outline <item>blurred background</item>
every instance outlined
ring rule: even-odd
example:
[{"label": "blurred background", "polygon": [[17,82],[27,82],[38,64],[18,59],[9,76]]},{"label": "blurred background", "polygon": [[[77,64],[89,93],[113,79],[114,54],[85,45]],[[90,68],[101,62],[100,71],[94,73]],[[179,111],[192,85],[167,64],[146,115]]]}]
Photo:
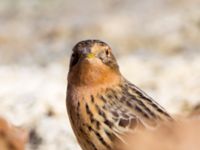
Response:
[{"label": "blurred background", "polygon": [[195,105],[200,102],[200,0],[147,0],[103,0],[99,1],[87,0],[83,1],[79,0],[70,1],[66,0],[0,0],[0,115],[8,120],[15,125],[22,127],[28,130],[30,134],[30,138],[29,143],[26,147],[27,150],[80,150],[70,126],[67,115],[65,105],[68,65],[72,47],[81,40],[90,39],[99,39],[107,43],[111,46],[120,66],[121,71],[126,78],[137,85],[144,90],[171,113],[174,114],[184,115]]}]

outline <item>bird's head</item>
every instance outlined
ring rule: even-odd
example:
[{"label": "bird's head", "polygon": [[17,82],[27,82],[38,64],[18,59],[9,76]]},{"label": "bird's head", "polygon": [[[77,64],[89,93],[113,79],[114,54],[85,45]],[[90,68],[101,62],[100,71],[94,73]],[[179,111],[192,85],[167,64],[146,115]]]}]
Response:
[{"label": "bird's head", "polygon": [[71,54],[70,67],[68,77],[68,83],[72,83],[78,85],[94,85],[103,84],[108,81],[111,82],[117,78],[115,77],[119,77],[120,74],[118,65],[114,56],[112,53],[111,48],[105,43],[101,41],[97,40],[85,40],[87,41],[82,41],[78,43],[74,46],[72,56]]}]

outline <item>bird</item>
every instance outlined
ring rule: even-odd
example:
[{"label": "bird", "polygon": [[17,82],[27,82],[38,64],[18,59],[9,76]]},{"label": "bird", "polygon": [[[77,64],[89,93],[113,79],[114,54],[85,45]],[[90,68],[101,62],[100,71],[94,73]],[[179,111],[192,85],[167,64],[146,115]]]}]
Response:
[{"label": "bird", "polygon": [[152,130],[158,126],[159,126],[160,122],[170,122],[174,120],[165,109],[144,92],[135,85],[128,81],[120,72],[119,66],[110,46],[106,43],[100,40],[95,39],[79,41],[73,48],[69,66],[69,70],[67,79],[68,81],[66,99],[67,111],[72,128],[79,144],[83,150],[117,150],[117,145],[120,143],[126,144],[124,137],[127,134],[136,132],[139,130],[147,129]]}]

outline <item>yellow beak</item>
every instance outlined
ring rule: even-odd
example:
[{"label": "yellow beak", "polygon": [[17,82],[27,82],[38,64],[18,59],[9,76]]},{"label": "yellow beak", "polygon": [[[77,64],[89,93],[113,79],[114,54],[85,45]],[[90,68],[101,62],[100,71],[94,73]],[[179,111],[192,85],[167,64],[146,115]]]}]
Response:
[{"label": "yellow beak", "polygon": [[96,56],[92,53],[88,53],[86,57],[89,58],[94,58]]}]

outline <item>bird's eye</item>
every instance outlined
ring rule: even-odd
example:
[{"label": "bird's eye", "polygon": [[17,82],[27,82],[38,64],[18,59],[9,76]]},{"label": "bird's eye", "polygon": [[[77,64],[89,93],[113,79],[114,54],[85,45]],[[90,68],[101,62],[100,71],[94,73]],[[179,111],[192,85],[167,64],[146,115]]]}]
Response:
[{"label": "bird's eye", "polygon": [[79,56],[77,54],[73,53],[71,59],[71,61],[70,66],[74,66],[76,63],[77,65],[77,63],[79,60]]},{"label": "bird's eye", "polygon": [[107,56],[109,55],[109,51],[107,49],[105,52]]},{"label": "bird's eye", "polygon": [[72,55],[72,57],[75,57],[76,56],[74,52]]}]

